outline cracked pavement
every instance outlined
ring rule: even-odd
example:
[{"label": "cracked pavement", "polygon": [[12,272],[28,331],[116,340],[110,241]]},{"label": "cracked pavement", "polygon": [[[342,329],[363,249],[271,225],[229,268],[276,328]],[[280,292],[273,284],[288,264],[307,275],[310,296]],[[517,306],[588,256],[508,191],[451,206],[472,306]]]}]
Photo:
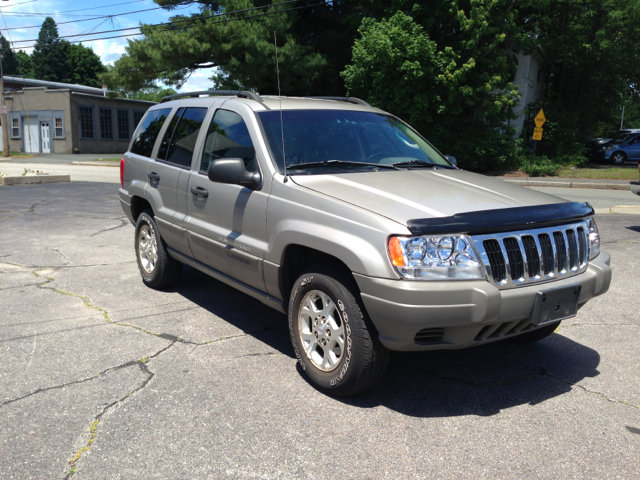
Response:
[{"label": "cracked pavement", "polygon": [[310,387],[297,368],[283,315],[187,266],[177,287],[161,292],[143,287],[133,252],[133,228],[121,212],[114,184],[76,183],[0,188],[0,479],[269,478],[640,478],[640,329],[640,216],[608,215],[597,217],[605,249],[611,253],[614,274],[611,292],[590,302],[552,336],[528,347],[501,342],[466,350],[423,353],[393,353],[386,377],[374,391],[350,399],[333,399]]}]

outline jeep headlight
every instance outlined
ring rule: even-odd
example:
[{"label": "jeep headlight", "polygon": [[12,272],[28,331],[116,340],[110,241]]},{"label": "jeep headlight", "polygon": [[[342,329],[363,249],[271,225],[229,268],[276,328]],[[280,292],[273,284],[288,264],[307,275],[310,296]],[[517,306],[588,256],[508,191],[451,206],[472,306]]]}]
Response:
[{"label": "jeep headlight", "polygon": [[446,236],[425,236],[411,237],[391,236],[388,241],[388,251],[391,262],[401,276],[406,279],[419,280],[451,280],[485,279],[484,270],[469,239],[463,235],[448,235]]},{"label": "jeep headlight", "polygon": [[600,238],[596,223],[594,219],[590,218],[587,222],[588,233],[587,234],[587,240],[589,252],[589,260],[591,260],[598,256],[600,252]]}]

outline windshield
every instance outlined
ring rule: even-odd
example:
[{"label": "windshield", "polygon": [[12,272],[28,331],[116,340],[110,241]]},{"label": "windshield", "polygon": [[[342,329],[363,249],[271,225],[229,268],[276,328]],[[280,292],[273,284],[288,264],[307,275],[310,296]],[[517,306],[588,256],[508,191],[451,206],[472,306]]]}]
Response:
[{"label": "windshield", "polygon": [[609,143],[613,144],[617,144],[624,143],[632,137],[636,135],[634,134],[622,133],[618,133]]},{"label": "windshield", "polygon": [[[313,168],[301,168],[298,172],[295,167],[303,164],[328,162],[337,160],[342,162],[331,162],[330,167],[352,170],[360,166],[371,168],[371,164],[389,165],[398,164],[407,164],[423,162],[448,167],[452,166],[441,154],[417,133],[398,120],[390,116],[377,113],[339,110],[286,110],[281,113],[284,126],[284,147],[287,165],[287,173],[326,173],[326,170],[317,171]],[[283,151],[280,111],[267,111],[258,113],[279,170],[283,173]]]}]

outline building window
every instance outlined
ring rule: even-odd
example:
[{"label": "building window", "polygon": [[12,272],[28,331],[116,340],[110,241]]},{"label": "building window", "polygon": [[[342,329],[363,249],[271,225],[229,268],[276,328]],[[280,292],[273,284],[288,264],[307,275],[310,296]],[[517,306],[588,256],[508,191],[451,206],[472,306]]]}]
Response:
[{"label": "building window", "polygon": [[83,106],[79,106],[80,120],[80,138],[85,138],[90,139],[94,138],[93,110],[93,107]]},{"label": "building window", "polygon": [[63,118],[55,118],[55,129],[54,138],[64,138],[63,122]]},{"label": "building window", "polygon": [[143,117],[145,112],[139,111],[133,111],[133,120],[134,130],[135,130]]},{"label": "building window", "polygon": [[100,139],[113,139],[113,127],[112,129],[113,122],[112,113],[112,109],[108,108],[100,108]]},{"label": "building window", "polygon": [[126,140],[130,139],[129,110],[117,110],[118,134],[118,140]]},{"label": "building window", "polygon": [[11,136],[15,138],[19,138],[20,137],[19,120],[18,118],[13,118],[12,121],[12,129]]}]

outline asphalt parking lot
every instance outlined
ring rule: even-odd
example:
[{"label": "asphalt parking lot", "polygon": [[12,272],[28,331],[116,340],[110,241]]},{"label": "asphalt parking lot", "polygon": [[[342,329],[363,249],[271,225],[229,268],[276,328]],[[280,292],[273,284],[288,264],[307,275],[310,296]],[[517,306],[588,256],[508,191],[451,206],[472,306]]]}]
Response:
[{"label": "asphalt parking lot", "polygon": [[0,479],[240,478],[245,479],[297,478],[612,479],[640,479],[640,281],[640,215],[603,215],[596,217],[614,272],[611,291],[587,304],[554,335],[528,347],[499,342],[469,350],[393,355],[385,379],[371,392],[349,399],[331,398],[313,389],[296,366],[284,315],[188,267],[176,288],[161,293],[144,287],[138,274],[133,247],[133,228],[120,209],[114,183],[72,183],[0,188]]}]

